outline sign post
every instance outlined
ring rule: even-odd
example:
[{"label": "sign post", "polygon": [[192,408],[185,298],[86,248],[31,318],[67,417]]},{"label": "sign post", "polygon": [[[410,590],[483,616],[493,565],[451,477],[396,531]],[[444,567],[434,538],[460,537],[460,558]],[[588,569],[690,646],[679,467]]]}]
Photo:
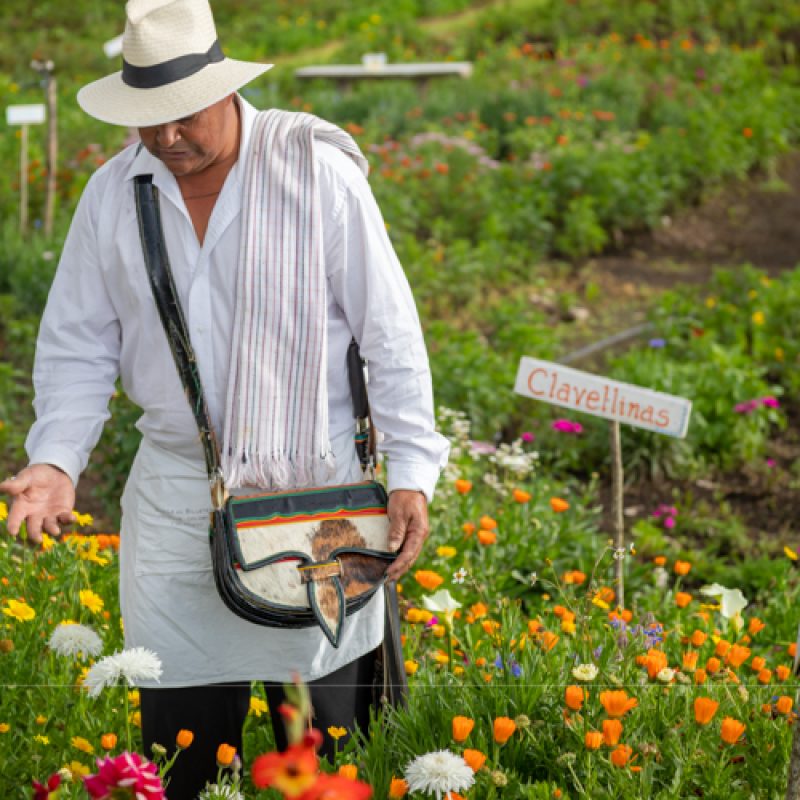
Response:
[{"label": "sign post", "polygon": [[612,458],[613,512],[615,531],[615,548],[618,555],[615,572],[618,605],[624,608],[624,562],[625,542],[623,507],[623,490],[624,482],[620,435],[620,424],[626,424],[681,439],[686,435],[691,411],[691,401],[686,399],[570,368],[558,363],[523,357],[520,362],[515,384],[516,393],[551,404],[608,419],[611,423],[610,440]]},{"label": "sign post", "polygon": [[58,147],[57,142],[57,94],[56,80],[54,76],[54,63],[50,60],[32,60],[31,67],[41,75],[44,84],[47,109],[47,137],[46,160],[46,187],[44,217],[44,234],[48,237],[52,234],[55,204],[56,186],[57,156]]},{"label": "sign post", "polygon": [[6,121],[9,126],[21,125],[20,164],[20,231],[23,235],[27,231],[28,215],[28,184],[27,180],[28,166],[28,127],[32,124],[42,124],[45,120],[45,106],[41,104],[25,105],[7,106],[6,111]]}]

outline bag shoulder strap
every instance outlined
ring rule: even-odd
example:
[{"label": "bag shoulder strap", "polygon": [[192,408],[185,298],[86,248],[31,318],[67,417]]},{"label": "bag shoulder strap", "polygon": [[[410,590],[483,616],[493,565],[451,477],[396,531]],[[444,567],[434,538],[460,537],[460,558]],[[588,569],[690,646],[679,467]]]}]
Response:
[{"label": "bag shoulder strap", "polygon": [[[196,357],[179,300],[167,254],[160,214],[157,189],[153,186],[151,174],[134,176],[134,187],[137,216],[145,264],[154,300],[174,358],[178,373],[190,404],[200,435],[215,508],[220,508],[224,502],[225,491],[220,464],[219,444],[211,422],[200,378]],[[348,349],[347,362],[356,428],[356,447],[362,467],[365,470],[375,465],[375,448],[371,428],[363,359],[361,358],[357,342],[353,338]]]}]

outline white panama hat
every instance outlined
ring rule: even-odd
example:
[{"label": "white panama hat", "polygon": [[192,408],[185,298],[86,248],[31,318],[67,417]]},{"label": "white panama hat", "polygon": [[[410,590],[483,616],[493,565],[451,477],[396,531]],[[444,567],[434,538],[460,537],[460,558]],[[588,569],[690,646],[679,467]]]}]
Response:
[{"label": "white panama hat", "polygon": [[239,61],[226,58],[221,50],[208,0],[130,0],[126,5],[127,20],[122,43],[123,70],[82,87],[77,96],[78,103],[85,112],[104,122],[133,127],[144,127],[163,124],[191,115],[217,102],[270,69],[274,65]]}]

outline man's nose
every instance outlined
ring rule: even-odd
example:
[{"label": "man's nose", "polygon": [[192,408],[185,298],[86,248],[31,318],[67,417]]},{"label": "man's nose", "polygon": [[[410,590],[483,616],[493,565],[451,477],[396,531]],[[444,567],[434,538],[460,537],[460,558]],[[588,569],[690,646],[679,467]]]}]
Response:
[{"label": "man's nose", "polygon": [[169,123],[159,126],[156,134],[158,143],[162,148],[171,148],[180,138],[180,129],[178,123]]}]

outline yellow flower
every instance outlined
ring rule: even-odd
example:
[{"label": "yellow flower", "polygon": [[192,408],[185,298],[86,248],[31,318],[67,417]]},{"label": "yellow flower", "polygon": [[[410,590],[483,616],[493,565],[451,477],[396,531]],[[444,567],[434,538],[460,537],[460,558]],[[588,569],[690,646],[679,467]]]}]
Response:
[{"label": "yellow flower", "polygon": [[130,716],[130,722],[136,727],[141,728],[141,713],[138,711],[134,711]]},{"label": "yellow flower", "polygon": [[707,297],[705,303],[706,307],[710,309],[714,308],[716,306],[717,302],[716,298],[712,297]]},{"label": "yellow flower", "polygon": [[337,740],[346,735],[347,733],[346,728],[342,727],[330,726],[327,730],[328,733],[333,739]]},{"label": "yellow flower", "polygon": [[72,746],[81,751],[88,754],[92,754],[94,752],[94,748],[88,740],[82,737],[78,736],[74,736],[71,740]]},{"label": "yellow flower", "polygon": [[21,602],[13,599],[9,599],[6,606],[1,610],[4,614],[19,621],[29,621],[35,618],[36,614],[34,610],[24,602]]},{"label": "yellow flower", "polygon": [[99,555],[99,540],[95,537],[81,537],[75,539],[77,544],[76,548],[76,552],[80,559],[96,563],[101,566],[105,566],[109,563],[108,559]]},{"label": "yellow flower", "polygon": [[140,695],[139,690],[133,690],[128,693],[128,698],[130,705],[134,708],[138,708],[140,704]]},{"label": "yellow flower", "polygon": [[43,533],[42,536],[41,548],[43,552],[49,551],[55,544],[55,540],[50,537],[47,533]]},{"label": "yellow flower", "polygon": [[410,659],[404,662],[405,671],[407,675],[411,675],[415,674],[419,667],[419,663],[415,661]]},{"label": "yellow flower", "polygon": [[81,590],[79,594],[80,598],[80,603],[94,613],[99,613],[104,608],[104,600],[97,594],[90,590]]},{"label": "yellow flower", "polygon": [[798,553],[792,549],[787,546],[784,546],[783,550],[785,554],[790,560],[794,561],[798,561]]},{"label": "yellow flower", "polygon": [[457,548],[450,546],[439,546],[436,551],[437,555],[444,558],[451,558],[457,554]]},{"label": "yellow flower", "polygon": [[73,510],[73,516],[77,524],[82,527],[89,526],[94,522],[93,517],[89,514],[81,514],[78,512]]},{"label": "yellow flower", "polygon": [[10,725],[7,723],[0,723],[0,734],[2,734],[7,733],[10,729]]},{"label": "yellow flower", "polygon": [[44,745],[49,745],[50,741],[48,737],[44,735],[37,734],[33,737],[34,741],[35,741]]},{"label": "yellow flower", "polygon": [[0,500],[0,522],[5,521],[8,516],[8,508],[6,503]]},{"label": "yellow flower", "polygon": [[91,773],[91,769],[80,762],[73,760],[65,767],[73,775],[71,776],[81,778]]},{"label": "yellow flower", "polygon": [[755,311],[752,316],[752,322],[757,325],[763,325],[765,321],[765,317],[764,313],[760,311]]},{"label": "yellow flower", "polygon": [[42,715],[38,715],[35,719],[35,723],[38,725],[45,725],[47,721],[46,717]]},{"label": "yellow flower", "polygon": [[785,357],[784,349],[780,347],[776,347],[774,353],[775,359],[782,362]]},{"label": "yellow flower", "polygon": [[249,713],[252,715],[260,718],[263,714],[268,712],[268,706],[266,702],[260,698],[252,695],[250,702]]}]

